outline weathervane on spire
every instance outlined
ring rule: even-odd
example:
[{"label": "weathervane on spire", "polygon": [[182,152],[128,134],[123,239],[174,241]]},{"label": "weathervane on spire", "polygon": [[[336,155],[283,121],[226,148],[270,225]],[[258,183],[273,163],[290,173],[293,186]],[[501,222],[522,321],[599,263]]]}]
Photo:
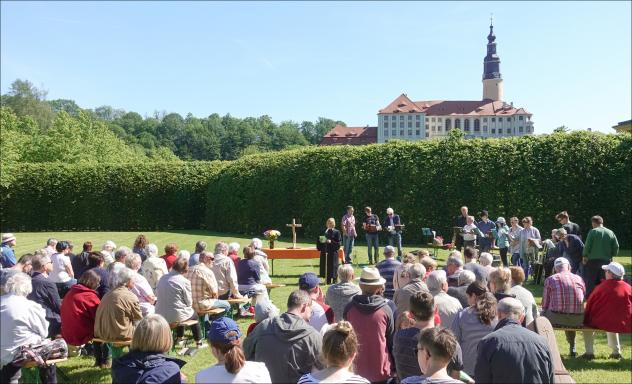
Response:
[{"label": "weathervane on spire", "polygon": [[493,13],[490,13],[490,26],[493,26]]}]

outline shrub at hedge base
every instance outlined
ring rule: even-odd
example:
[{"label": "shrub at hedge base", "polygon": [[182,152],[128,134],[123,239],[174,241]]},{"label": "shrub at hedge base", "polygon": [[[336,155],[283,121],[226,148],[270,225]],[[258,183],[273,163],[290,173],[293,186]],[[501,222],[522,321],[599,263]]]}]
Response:
[{"label": "shrub at hedge base", "polygon": [[221,169],[223,162],[174,162],[168,163],[101,164],[92,165],[47,163],[37,164],[24,164],[2,170],[13,173],[10,184],[2,185],[2,231],[91,230],[154,230],[199,228],[204,225],[204,215],[209,179]]},{"label": "shrub at hedge base", "polygon": [[[630,135],[606,135],[597,133],[580,132],[545,136],[482,140],[435,140],[412,143],[401,142],[359,147],[320,147],[249,156],[230,163],[213,177],[208,189],[206,220],[207,227],[215,230],[259,234],[269,228],[280,229],[285,237],[291,233],[285,225],[295,218],[304,226],[298,233],[315,240],[329,216],[335,218],[338,226],[347,205],[356,207],[356,218],[363,218],[363,207],[369,205],[383,220],[387,206],[393,207],[406,225],[405,242],[421,242],[421,227],[430,227],[450,241],[454,217],[459,214],[459,207],[466,204],[472,214],[487,208],[494,220],[499,216],[532,216],[543,237],[548,239],[550,230],[559,226],[554,218],[556,213],[567,209],[572,220],[580,225],[585,236],[590,227],[590,216],[600,213],[605,219],[605,225],[614,230],[623,246],[630,246],[632,179],[632,140]],[[359,230],[359,239],[363,241],[363,232]]]}]

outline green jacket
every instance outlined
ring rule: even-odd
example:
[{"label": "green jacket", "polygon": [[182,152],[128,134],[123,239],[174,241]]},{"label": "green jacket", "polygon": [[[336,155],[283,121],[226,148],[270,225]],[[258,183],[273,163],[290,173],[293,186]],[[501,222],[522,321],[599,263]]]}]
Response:
[{"label": "green jacket", "polygon": [[590,260],[595,260],[599,259],[604,260],[610,260],[619,253],[619,245],[616,236],[612,231],[604,227],[597,227],[589,231],[583,252],[583,256],[586,257]]}]

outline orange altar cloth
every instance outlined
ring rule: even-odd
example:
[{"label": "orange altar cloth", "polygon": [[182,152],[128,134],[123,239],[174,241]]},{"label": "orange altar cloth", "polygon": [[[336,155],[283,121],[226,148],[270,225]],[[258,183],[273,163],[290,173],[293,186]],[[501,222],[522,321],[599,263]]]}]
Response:
[{"label": "orange altar cloth", "polygon": [[[310,260],[316,258],[320,258],[320,251],[316,250],[318,249],[314,247],[312,248],[300,248],[296,249],[280,248],[276,248],[272,249],[266,248],[262,249],[263,252],[267,254],[269,260],[272,260],[271,269],[271,276],[273,272],[274,259],[308,259]],[[338,255],[341,262],[344,262],[344,251],[342,248],[338,250]]]}]

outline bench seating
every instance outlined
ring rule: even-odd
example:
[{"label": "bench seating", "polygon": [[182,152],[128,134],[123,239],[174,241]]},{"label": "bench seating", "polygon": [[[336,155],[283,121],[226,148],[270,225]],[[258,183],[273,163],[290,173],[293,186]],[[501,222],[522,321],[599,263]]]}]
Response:
[{"label": "bench seating", "polygon": [[[64,362],[68,360],[68,358],[62,358],[58,359],[46,360],[44,365],[48,366],[57,364],[58,363]],[[33,361],[24,365],[22,368],[31,368],[35,367],[39,365],[37,362]]]}]

